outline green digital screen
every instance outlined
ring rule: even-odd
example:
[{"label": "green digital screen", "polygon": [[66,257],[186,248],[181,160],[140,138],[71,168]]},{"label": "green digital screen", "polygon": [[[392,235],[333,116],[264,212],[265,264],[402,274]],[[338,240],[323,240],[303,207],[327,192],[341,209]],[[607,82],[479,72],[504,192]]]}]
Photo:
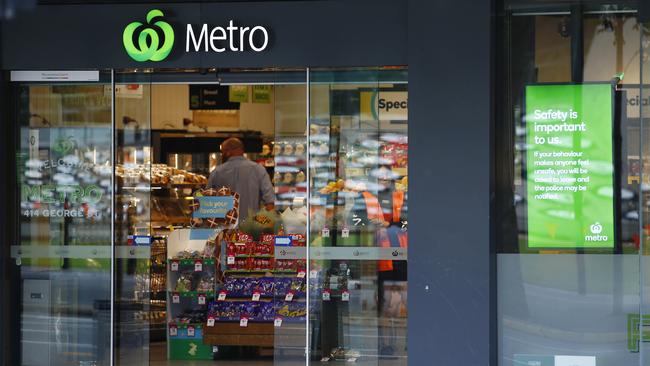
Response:
[{"label": "green digital screen", "polygon": [[613,248],[615,240],[614,172],[613,147],[613,91],[610,84],[588,84],[576,85],[563,84],[559,85],[528,85],[525,90],[526,162],[528,247],[533,248]]}]

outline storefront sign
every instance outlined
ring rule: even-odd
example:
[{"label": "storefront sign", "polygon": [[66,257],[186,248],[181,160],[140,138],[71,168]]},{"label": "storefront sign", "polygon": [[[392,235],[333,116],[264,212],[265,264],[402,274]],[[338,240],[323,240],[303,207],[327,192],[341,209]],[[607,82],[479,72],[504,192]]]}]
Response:
[{"label": "storefront sign", "polygon": [[234,200],[233,196],[205,196],[201,197],[194,197],[198,200],[199,206],[197,210],[193,212],[193,218],[225,218],[228,212],[233,209]]},{"label": "storefront sign", "polygon": [[614,246],[614,186],[612,130],[613,126],[613,92],[610,84],[589,84],[585,85],[534,85],[526,87],[527,178],[528,226],[528,246],[534,248],[610,248]]},{"label": "storefront sign", "polygon": [[[264,26],[236,26],[233,20],[229,20],[228,24],[224,26],[210,26],[206,24],[196,27],[190,23],[185,26],[186,39],[185,46],[185,52],[213,52],[220,53],[228,51],[233,52],[242,52],[246,51],[261,52],[265,50],[269,43],[269,33]],[[173,26],[163,19],[164,13],[158,9],[148,11],[146,18],[146,24],[138,21],[131,22],[124,28],[122,39],[125,51],[134,60],[139,62],[152,61],[156,62],[165,60],[172,51],[175,41],[175,34]]]}]

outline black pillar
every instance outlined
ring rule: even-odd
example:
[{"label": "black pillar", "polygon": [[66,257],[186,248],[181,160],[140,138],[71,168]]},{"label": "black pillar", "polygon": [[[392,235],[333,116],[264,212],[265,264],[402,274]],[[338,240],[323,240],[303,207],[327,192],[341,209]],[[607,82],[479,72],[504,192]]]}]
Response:
[{"label": "black pillar", "polygon": [[408,23],[409,109],[409,197],[409,302],[408,341],[409,365],[481,365],[496,364],[496,347],[494,325],[494,259],[490,237],[491,157],[491,88],[493,35],[492,28],[492,3],[488,0],[445,1],[409,0]]}]

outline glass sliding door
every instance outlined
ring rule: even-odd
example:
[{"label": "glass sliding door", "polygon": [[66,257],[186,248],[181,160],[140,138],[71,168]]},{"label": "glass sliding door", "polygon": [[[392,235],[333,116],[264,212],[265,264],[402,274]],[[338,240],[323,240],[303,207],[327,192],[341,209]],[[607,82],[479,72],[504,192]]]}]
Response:
[{"label": "glass sliding door", "polygon": [[407,323],[408,177],[408,106],[407,73],[406,68],[375,68],[346,70],[311,70],[309,90],[309,190],[310,217],[308,242],[309,314],[309,355],[311,361],[357,361],[377,365],[386,363],[403,365],[407,363],[406,337]]},{"label": "glass sliding door", "polygon": [[14,360],[16,365],[111,365],[111,329],[112,187],[113,167],[112,162],[113,106],[111,72],[80,72],[54,72],[12,73],[12,116],[8,125],[15,153],[15,165],[8,176],[14,189],[13,200],[6,203],[10,217],[5,226],[12,236],[9,300],[5,303],[11,307],[11,315],[17,326],[7,340],[13,343]]},{"label": "glass sliding door", "polygon": [[115,365],[149,365],[152,353],[165,354],[164,344],[154,343],[165,339],[165,309],[166,293],[165,289],[166,265],[164,237],[153,235],[151,209],[152,179],[151,108],[151,94],[150,73],[126,74],[116,73],[115,84],[115,174],[115,220],[114,225],[115,247],[114,300]]}]

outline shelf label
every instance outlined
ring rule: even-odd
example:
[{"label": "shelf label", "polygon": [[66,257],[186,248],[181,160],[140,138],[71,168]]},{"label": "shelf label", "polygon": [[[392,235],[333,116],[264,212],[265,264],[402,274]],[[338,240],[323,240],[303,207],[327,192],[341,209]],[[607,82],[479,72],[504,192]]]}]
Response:
[{"label": "shelf label", "polygon": [[220,291],[222,292],[219,292],[217,300],[220,301],[225,301],[226,299],[226,292],[224,291]]},{"label": "shelf label", "polygon": [[252,301],[259,301],[260,299],[260,292],[257,292],[257,291],[253,293],[252,297]]},{"label": "shelf label", "polygon": [[215,323],[215,321],[214,317],[208,317],[207,322],[207,326],[210,327],[214,327]]},{"label": "shelf label", "polygon": [[274,321],[274,327],[281,327],[282,325],[283,319],[280,317],[276,317]]},{"label": "shelf label", "polygon": [[275,246],[292,246],[292,240],[291,236],[277,236],[274,238],[274,242]]},{"label": "shelf label", "polygon": [[300,278],[305,278],[306,274],[304,270],[300,270],[297,274],[297,277]]},{"label": "shelf label", "polygon": [[285,301],[290,302],[293,300],[294,295],[295,294],[291,291],[287,293],[285,297]]},{"label": "shelf label", "polygon": [[329,238],[330,236],[330,231],[328,227],[324,227],[322,230],[322,237],[325,238]]},{"label": "shelf label", "polygon": [[195,335],[195,327],[193,326],[188,326],[187,329],[187,333],[188,337],[194,337]]},{"label": "shelf label", "polygon": [[325,301],[330,301],[331,297],[331,294],[329,290],[324,290],[322,294],[322,300]]},{"label": "shelf label", "polygon": [[174,337],[178,335],[178,328],[174,325],[173,325],[169,327],[169,333],[170,337]]},{"label": "shelf label", "polygon": [[345,227],[342,230],[342,238],[349,238],[350,234],[350,232],[349,228]]},{"label": "shelf label", "polygon": [[235,256],[228,256],[227,259],[227,264],[230,265],[234,265],[235,263]]},{"label": "shelf label", "polygon": [[177,272],[179,269],[179,262],[177,261],[172,261],[171,264],[171,271],[173,272]]},{"label": "shelf label", "polygon": [[206,296],[203,294],[199,294],[198,297],[198,304],[201,305],[205,305],[206,303]]},{"label": "shelf label", "polygon": [[195,272],[199,272],[203,271],[203,264],[201,260],[197,260],[196,262],[195,260],[195,264],[194,268]]},{"label": "shelf label", "polygon": [[248,325],[248,317],[241,317],[240,322],[240,327],[247,327]]},{"label": "shelf label", "polygon": [[341,300],[345,302],[348,302],[350,298],[350,295],[348,291],[346,290],[347,291],[343,291],[341,296]]},{"label": "shelf label", "polygon": [[180,295],[178,293],[174,293],[172,296],[172,303],[176,303],[174,304],[180,303]]}]

